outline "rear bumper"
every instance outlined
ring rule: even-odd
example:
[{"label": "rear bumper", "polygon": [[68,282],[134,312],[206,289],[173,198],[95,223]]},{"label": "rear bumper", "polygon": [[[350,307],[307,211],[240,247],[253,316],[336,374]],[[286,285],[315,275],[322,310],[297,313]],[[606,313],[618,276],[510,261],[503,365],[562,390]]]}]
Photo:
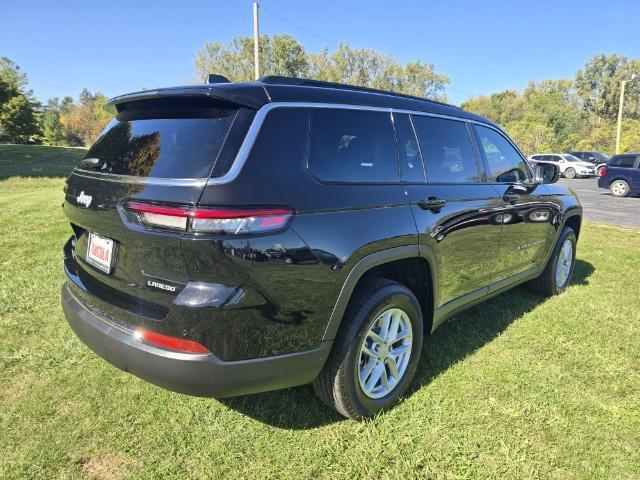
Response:
[{"label": "rear bumper", "polygon": [[70,285],[66,281],[62,288],[62,306],[68,322],[78,337],[95,352],[116,367],[164,388],[181,393],[199,396],[226,397],[260,392],[309,383],[319,374],[331,349],[332,342],[322,342],[318,349],[255,359],[227,362],[220,360],[213,354],[189,354],[170,351],[142,343],[133,336],[133,330],[128,330],[120,324],[116,325],[92,311],[74,294]]}]

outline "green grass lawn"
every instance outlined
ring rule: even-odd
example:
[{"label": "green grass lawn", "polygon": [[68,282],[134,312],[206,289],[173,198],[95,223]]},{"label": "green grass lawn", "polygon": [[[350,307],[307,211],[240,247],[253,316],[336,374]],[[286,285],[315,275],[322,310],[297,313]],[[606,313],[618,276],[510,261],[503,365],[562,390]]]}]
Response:
[{"label": "green grass lawn", "polygon": [[[43,478],[408,478],[640,478],[640,230],[585,224],[578,246],[578,262],[573,285],[561,296],[543,300],[521,288],[489,301],[448,322],[426,341],[421,365],[410,392],[398,407],[367,422],[346,421],[320,403],[308,386],[224,401],[189,397],[162,390],[110,366],[78,341],[65,322],[58,300],[62,282],[61,247],[71,231],[61,212],[62,178],[14,178],[0,181],[0,334],[0,478],[38,477]],[[62,166],[52,168],[56,177],[71,166],[69,157],[61,157]],[[38,164],[32,155],[25,172],[30,176]],[[0,175],[5,178],[6,150],[3,154]],[[27,147],[33,154],[47,147]],[[18,166],[10,164],[12,173],[20,173]]]},{"label": "green grass lawn", "polygon": [[0,144],[0,180],[14,176],[43,177],[67,177],[71,171],[86,154],[86,148],[73,148],[31,145]]}]

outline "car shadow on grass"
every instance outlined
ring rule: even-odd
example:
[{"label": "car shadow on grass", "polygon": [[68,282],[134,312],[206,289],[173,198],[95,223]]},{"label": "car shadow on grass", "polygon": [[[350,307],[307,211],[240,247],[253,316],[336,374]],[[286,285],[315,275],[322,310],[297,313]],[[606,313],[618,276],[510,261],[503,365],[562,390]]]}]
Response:
[{"label": "car shadow on grass", "polygon": [[[458,315],[437,329],[435,333],[424,340],[423,351],[417,373],[405,398],[432,381],[451,366],[485,345],[503,332],[513,322],[545,302],[545,298],[529,291],[523,286],[489,300]],[[309,429],[346,420],[342,416],[324,405],[314,393],[313,388],[309,385],[287,389],[221,400],[228,407],[259,421],[282,429]],[[593,265],[577,258],[571,285],[588,285],[588,279],[594,270]]]}]

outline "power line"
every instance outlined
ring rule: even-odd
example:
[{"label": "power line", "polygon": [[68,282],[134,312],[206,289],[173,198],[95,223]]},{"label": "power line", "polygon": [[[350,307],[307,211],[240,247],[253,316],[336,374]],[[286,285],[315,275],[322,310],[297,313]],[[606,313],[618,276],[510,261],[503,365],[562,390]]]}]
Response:
[{"label": "power line", "polygon": [[262,5],[261,4],[261,9],[266,12],[281,20],[318,39],[334,47],[338,47],[338,45],[330,40],[294,22]]}]

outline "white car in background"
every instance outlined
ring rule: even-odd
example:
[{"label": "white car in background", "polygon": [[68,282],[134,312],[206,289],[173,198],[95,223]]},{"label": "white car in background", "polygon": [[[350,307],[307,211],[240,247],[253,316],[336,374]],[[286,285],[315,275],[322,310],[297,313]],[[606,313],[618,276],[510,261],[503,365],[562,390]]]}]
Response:
[{"label": "white car in background", "polygon": [[572,179],[578,177],[594,177],[598,175],[594,164],[589,162],[583,161],[572,155],[568,154],[562,154],[550,153],[548,154],[535,154],[529,157],[529,160],[533,163],[541,162],[552,163],[558,166],[561,175],[568,179]]}]

